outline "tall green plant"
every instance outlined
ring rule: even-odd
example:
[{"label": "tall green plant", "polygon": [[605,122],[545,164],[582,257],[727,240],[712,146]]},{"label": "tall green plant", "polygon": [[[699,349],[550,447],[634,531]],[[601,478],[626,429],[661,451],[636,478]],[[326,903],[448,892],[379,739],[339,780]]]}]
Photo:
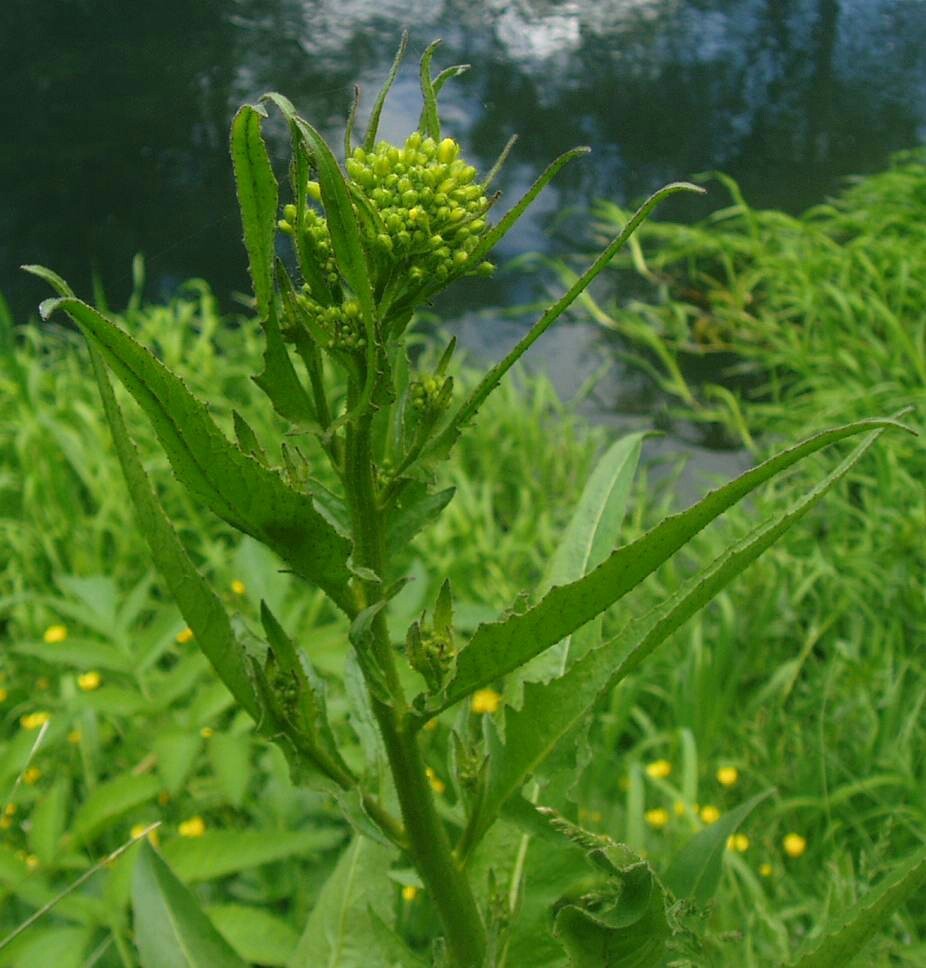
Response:
[{"label": "tall green plant", "polygon": [[[461,402],[446,371],[455,347],[452,340],[432,372],[415,371],[402,339],[415,309],[464,276],[492,271],[488,255],[563,165],[587,149],[576,148],[556,159],[508,214],[492,225],[491,173],[481,179],[452,138],[442,136],[436,100],[441,87],[460,67],[431,75],[432,44],[421,61],[422,112],[419,127],[401,146],[377,140],[377,118],[401,61],[401,49],[361,145],[354,146],[350,118],[343,169],[317,130],[279,93],[262,99],[281,112],[291,132],[290,200],[280,213],[280,191],[262,135],[265,107],[245,104],[232,123],[231,151],[258,315],[265,335],[263,369],[254,381],[293,430],[285,441],[260,441],[243,414],[235,414],[233,443],[179,377],[105,315],[82,301],[50,270],[32,266],[59,294],[42,305],[43,316],[64,310],[83,332],[126,481],[151,553],[196,640],[236,700],[287,757],[294,782],[331,794],[357,834],[323,891],[292,964],[418,965],[427,950],[433,963],[468,968],[523,964],[525,945],[534,943],[536,964],[662,965],[683,940],[673,902],[704,903],[717,880],[718,834],[690,844],[663,884],[653,869],[627,848],[582,830],[541,805],[546,783],[571,765],[593,705],[826,494],[895,419],[862,420],[810,436],[615,551],[627,494],[643,441],[631,438],[609,451],[588,487],[545,582],[464,641],[455,621],[450,581],[399,643],[389,629],[390,602],[407,580],[396,567],[399,552],[441,514],[451,495],[433,488],[434,472],[510,368],[587,287],[662,198],[696,187],[674,182],[653,195],[571,287]],[[352,719],[367,751],[365,767],[344,755],[328,722],[324,686],[311,661],[312,641],[297,629],[286,629],[264,601],[261,634],[242,630],[188,557],[135,451],[108,378],[114,373],[146,413],[181,485],[217,516],[269,547],[296,579],[323,591],[344,618]],[[830,444],[862,434],[862,441],[811,490],[747,535],[616,637],[603,643],[599,618],[719,515],[764,483]],[[145,963],[226,964],[238,964],[167,868],[146,847],[136,872],[135,901],[140,949]],[[454,803],[438,805],[425,751],[428,731],[439,717],[449,730]],[[422,884],[436,914],[436,925],[413,929],[386,899],[389,871],[409,887]],[[339,487],[325,488],[314,476],[318,461],[329,461]],[[290,238],[295,275],[276,252],[282,234]],[[171,925],[170,951],[158,948],[157,924]],[[531,849],[537,842],[551,847],[547,858]],[[564,897],[576,883],[594,889]]]}]

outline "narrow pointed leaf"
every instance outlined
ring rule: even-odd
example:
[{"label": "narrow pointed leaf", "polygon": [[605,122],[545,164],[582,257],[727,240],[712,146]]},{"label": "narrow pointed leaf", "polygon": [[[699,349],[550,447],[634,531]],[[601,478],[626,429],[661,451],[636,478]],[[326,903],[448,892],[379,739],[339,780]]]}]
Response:
[{"label": "narrow pointed leaf", "polygon": [[[643,203],[624,228],[561,298],[551,305],[508,355],[491,369],[454,414],[427,450],[426,454],[442,455],[448,452],[464,426],[468,423],[508,371],[584,291],[613,258],[655,207],[664,199],[680,191],[688,191],[703,194],[704,190],[692,184],[680,182],[666,185]],[[471,264],[477,262],[494,246],[517,219],[532,199],[535,188],[539,191],[565,162],[588,149],[576,148],[557,159],[514,210],[506,215],[495,229],[486,234],[470,257]]]},{"label": "narrow pointed leaf", "polygon": [[[611,689],[643,662],[662,642],[725,587],[777,539],[812,508],[859,460],[883,430],[874,430],[831,473],[794,504],[741,539],[657,607],[628,626],[624,631],[575,663],[564,676],[544,684],[527,683],[521,709],[506,707],[504,742],[491,724],[487,723],[490,765],[486,792],[479,811],[471,820],[476,840],[492,824],[509,797],[517,793],[536,768],[549,756],[563,736],[579,723],[601,695]],[[892,421],[869,421],[868,425],[894,426]]]},{"label": "narrow pointed leaf", "polygon": [[278,200],[278,187],[261,132],[262,119],[267,115],[261,106],[244,105],[239,109],[232,123],[230,145],[238,198],[250,270],[259,314],[264,318],[270,310],[273,294],[273,271]]},{"label": "narrow pointed leaf", "polygon": [[135,936],[143,968],[246,968],[245,964],[216,930],[203,911],[194,895],[180,882],[167,865],[144,840],[140,845],[133,878],[133,900]]},{"label": "narrow pointed leaf", "polygon": [[349,576],[346,564],[350,545],[315,510],[309,497],[289,488],[281,478],[233,445],[216,425],[204,405],[189,392],[181,380],[113,322],[75,298],[64,298],[43,303],[46,314],[61,308],[71,316],[147,414],[179,480],[212,511],[238,529],[258,539],[279,554],[296,574],[320,586],[342,607],[346,607],[345,589]]},{"label": "narrow pointed leaf", "polygon": [[664,883],[678,899],[690,899],[703,909],[713,897],[720,882],[723,857],[727,847],[728,838],[733,835],[756,806],[771,795],[773,791],[767,790],[724,814],[716,821],[694,835],[674,858],[662,878]]},{"label": "narrow pointed leaf", "polygon": [[441,135],[436,93],[431,74],[431,61],[434,52],[442,41],[436,40],[427,47],[421,59],[420,66],[420,79],[423,101],[422,113],[419,122],[419,128],[424,135],[432,138],[436,141],[440,141]]},{"label": "narrow pointed leaf", "polygon": [[257,701],[246,670],[244,651],[233,630],[227,613],[220,599],[194,566],[161,505],[142,465],[134,444],[128,434],[121,411],[113,393],[107,372],[98,352],[91,346],[91,357],[106,416],[132,503],[155,564],[165,581],[197,643],[223,682],[243,709],[256,719],[258,715]]},{"label": "narrow pointed leaf", "polygon": [[374,150],[381,113],[387,96],[395,80],[406,51],[408,42],[408,31],[403,31],[401,41],[386,81],[383,87],[380,91],[374,104],[363,145],[364,149],[368,152]]},{"label": "narrow pointed leaf", "polygon": [[822,938],[811,941],[797,960],[788,963],[789,968],[840,968],[855,962],[856,956],[863,954],[863,945],[886,926],[893,912],[926,885],[926,846],[914,853],[844,914],[839,924],[828,931]]},{"label": "narrow pointed leaf", "polygon": [[302,426],[317,426],[313,403],[297,374],[282,336],[276,310],[272,304],[262,320],[265,339],[265,345],[263,358],[264,370],[252,380],[268,397],[277,413],[285,419]]},{"label": "narrow pointed leaf", "polygon": [[579,580],[553,589],[535,606],[521,614],[515,614],[495,623],[480,626],[469,643],[459,654],[456,675],[440,708],[445,708],[485,685],[510,672],[582,626],[619,600],[718,516],[763,483],[831,443],[867,431],[890,427],[904,428],[892,419],[871,419],[858,421],[819,433],[769,459],[727,484],[709,493],[700,501],[685,511],[668,517],[640,538],[614,552],[597,568]]}]

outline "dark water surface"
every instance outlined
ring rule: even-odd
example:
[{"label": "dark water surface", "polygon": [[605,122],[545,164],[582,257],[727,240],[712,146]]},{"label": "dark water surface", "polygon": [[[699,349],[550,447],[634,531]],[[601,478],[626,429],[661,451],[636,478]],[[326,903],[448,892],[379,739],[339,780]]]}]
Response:
[{"label": "dark water surface", "polygon": [[[108,0],[4,0],[0,37],[4,97],[0,99],[0,288],[21,320],[48,294],[44,286],[16,271],[20,263],[38,261],[56,268],[87,296],[94,267],[115,307],[130,293],[130,262],[136,251],[146,255],[149,298],[167,297],[186,277],[206,278],[225,304],[248,284],[227,151],[227,130],[235,107],[272,89],[285,93],[308,119],[339,144],[355,80],[363,87],[362,122],[385,75],[404,26],[410,28],[410,56],[382,117],[381,135],[399,140],[416,126],[420,105],[415,64],[428,41],[443,37],[435,66],[469,62],[473,68],[441,94],[445,128],[462,141],[468,159],[485,171],[514,131],[521,139],[498,185],[509,205],[554,156],[578,143],[592,145],[593,153],[568,167],[498,254],[497,262],[529,249],[556,254],[590,245],[580,212],[598,196],[630,204],[667,182],[717,167],[734,175],[753,204],[797,211],[837,189],[843,176],[880,170],[891,152],[926,141],[926,2],[915,0],[495,0],[479,3],[450,0],[237,0],[164,0],[154,5]],[[488,283],[463,284],[438,311],[457,320],[468,345],[496,357],[530,321],[496,320],[479,311],[538,298],[538,280],[512,271]],[[586,330],[565,329],[538,347],[567,393],[590,367],[582,353],[600,353]],[[726,203],[716,192],[704,200],[680,195],[660,210],[663,217],[692,219]],[[283,174],[285,132],[276,124],[268,129]],[[567,237],[549,231],[554,215],[572,210]]]}]

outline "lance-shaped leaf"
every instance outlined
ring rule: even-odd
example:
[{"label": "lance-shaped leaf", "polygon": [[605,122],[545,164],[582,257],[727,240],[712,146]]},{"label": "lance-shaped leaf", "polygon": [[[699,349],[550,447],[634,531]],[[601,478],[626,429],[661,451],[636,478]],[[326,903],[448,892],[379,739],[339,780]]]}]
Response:
[{"label": "lance-shaped leaf", "polygon": [[868,419],[821,432],[771,458],[727,484],[709,493],[700,501],[685,511],[668,517],[640,538],[614,552],[597,568],[579,580],[553,589],[535,606],[520,614],[513,614],[498,622],[480,626],[458,657],[457,672],[439,708],[444,708],[517,668],[579,628],[619,600],[718,516],[763,483],[831,443],[866,431],[890,427],[906,428],[891,419]]},{"label": "lance-shaped leaf", "polygon": [[437,106],[437,97],[433,80],[431,74],[431,61],[434,52],[442,41],[436,40],[427,47],[421,59],[420,66],[420,79],[423,101],[423,106],[419,124],[421,133],[439,142],[441,134],[439,116]]},{"label": "lance-shaped leaf", "polygon": [[713,896],[720,882],[723,859],[729,837],[733,835],[756,806],[772,794],[773,790],[766,790],[726,813],[716,822],[709,825],[694,835],[674,858],[663,876],[663,881],[678,899],[690,899],[701,907],[705,907]]},{"label": "lance-shaped leaf", "polygon": [[146,842],[141,842],[133,876],[133,900],[135,935],[143,968],[246,968],[245,964],[218,932],[202,910],[196,898],[172,872],[168,866]]},{"label": "lance-shaped leaf", "polygon": [[149,352],[111,321],[75,297],[48,300],[40,307],[45,317],[60,308],[69,313],[148,416],[179,480],[200,500],[231,525],[263,542],[282,557],[296,574],[320,586],[342,609],[349,610],[346,588],[350,576],[346,564],[350,546],[314,508],[309,497],[289,488],[281,478],[231,443],[213,421],[204,405],[189,392],[183,382]]},{"label": "lance-shaped leaf", "polygon": [[247,672],[244,650],[234,633],[229,617],[221,601],[193,564],[159,502],[126,429],[121,411],[113,393],[105,366],[91,343],[91,359],[115,447],[138,520],[154,560],[197,643],[235,699],[255,720],[259,717],[257,700]]},{"label": "lance-shaped leaf", "polygon": [[[630,489],[638,464],[645,433],[635,433],[617,440],[602,457],[586,484],[572,517],[552,559],[539,591],[543,594],[552,587],[578,580],[602,563],[611,553],[617,543],[624,518]],[[600,643],[600,616],[535,658],[520,671],[522,680],[544,680],[563,674],[573,657],[582,655]]]},{"label": "lance-shaped leaf", "polygon": [[401,41],[386,81],[379,93],[374,104],[363,145],[364,149],[368,152],[374,150],[381,113],[387,96],[395,80],[406,51],[408,42],[408,31],[403,31]]},{"label": "lance-shaped leaf", "polygon": [[[837,467],[802,498],[732,546],[656,608],[628,626],[624,631],[575,663],[563,676],[544,684],[527,683],[522,708],[505,707],[504,743],[487,717],[486,724],[490,757],[486,788],[479,812],[471,817],[466,843],[476,843],[491,825],[508,799],[520,790],[527,779],[605,692],[611,689],[638,666],[662,642],[725,587],[777,539],[822,499],[826,492],[852,468],[883,430],[879,429],[870,434]],[[902,426],[888,421],[864,421],[859,428]]]},{"label": "lance-shaped leaf", "polygon": [[854,962],[855,956],[863,953],[862,946],[887,925],[894,911],[917,891],[926,886],[926,846],[910,856],[854,905],[823,937],[809,941],[795,961],[788,962],[788,968],[840,968]]},{"label": "lance-shaped leaf", "polygon": [[268,313],[273,299],[273,272],[278,201],[278,187],[261,132],[262,119],[268,116],[261,106],[243,105],[235,115],[231,129],[230,146],[246,249],[259,314],[264,318]]}]

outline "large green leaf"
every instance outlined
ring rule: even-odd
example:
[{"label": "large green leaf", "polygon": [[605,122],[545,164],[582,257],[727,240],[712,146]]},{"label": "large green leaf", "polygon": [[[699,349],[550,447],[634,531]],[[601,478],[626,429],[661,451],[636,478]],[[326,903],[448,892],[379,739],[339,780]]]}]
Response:
[{"label": "large green leaf", "polygon": [[99,785],[86,797],[75,815],[70,832],[79,844],[92,841],[98,834],[121,818],[127,813],[154,798],[161,788],[158,778],[149,774],[135,775],[127,773]]},{"label": "large green leaf", "polygon": [[313,507],[310,497],[289,488],[282,479],[231,443],[212,420],[205,406],[188,391],[181,380],[116,324],[76,298],[64,297],[43,302],[41,311],[47,316],[61,308],[74,320],[146,412],[179,480],[214,512],[235,527],[268,545],[286,561],[296,574],[322,587],[336,603],[347,609],[346,585],[350,577],[346,563],[350,546]]},{"label": "large green leaf", "polygon": [[187,882],[209,880],[291,857],[317,853],[331,849],[343,840],[343,832],[335,827],[301,831],[242,831],[226,830],[208,831],[198,838],[178,838],[164,844],[163,853],[178,877]]},{"label": "large green leaf", "polygon": [[290,968],[318,968],[322,966],[341,968],[393,968],[377,942],[378,934],[371,919],[374,914],[387,921],[394,903],[387,876],[394,852],[362,836],[355,836],[326,883],[309,918]]},{"label": "large green leaf", "polygon": [[231,128],[230,147],[246,249],[259,313],[262,317],[269,313],[273,297],[273,274],[278,196],[278,187],[261,133],[262,120],[267,116],[264,108],[245,104],[241,107],[234,117]]},{"label": "large green leaf", "polygon": [[196,898],[177,878],[161,858],[146,842],[142,841],[134,870],[133,895],[135,937],[143,968],[246,968],[245,964],[217,931],[201,908]]},{"label": "large green leaf", "polygon": [[520,666],[584,625],[624,596],[714,519],[761,484],[831,443],[872,429],[903,426],[890,418],[859,421],[819,433],[766,461],[727,484],[711,492],[686,511],[670,516],[637,540],[616,550],[597,568],[579,580],[554,588],[536,605],[523,613],[510,615],[498,622],[480,626],[458,657],[456,675],[448,686],[440,708],[445,708]]},{"label": "large green leaf", "polygon": [[854,960],[862,951],[864,944],[886,925],[895,910],[926,884],[926,846],[909,857],[842,916],[839,922],[820,938],[809,941],[795,961],[789,962],[789,968],[841,968]]},{"label": "large green leaf", "polygon": [[722,863],[728,839],[737,829],[758,804],[772,794],[770,790],[759,794],[723,815],[719,820],[695,834],[674,858],[663,876],[663,881],[678,899],[690,899],[702,907],[706,906],[715,893],[720,881],[722,870]]},{"label": "large green leaf", "polygon": [[154,561],[202,651],[239,704],[256,720],[260,716],[256,697],[245,667],[243,650],[233,630],[227,613],[221,601],[193,564],[159,502],[126,429],[121,411],[113,393],[106,370],[97,352],[91,346],[91,359],[109,425],[131,499]]},{"label": "large green leaf", "polygon": [[249,963],[264,966],[285,966],[289,963],[298,942],[298,935],[284,920],[262,909],[238,904],[222,904],[207,907],[206,912],[213,924],[239,955]]},{"label": "large green leaf", "polygon": [[[485,720],[490,751],[487,788],[479,810],[471,819],[474,842],[490,826],[507,800],[514,795],[568,732],[585,716],[601,694],[610,689],[636,668],[652,651],[723,588],[807,512],[854,466],[883,430],[879,429],[868,435],[831,473],[798,501],[736,543],[652,611],[629,625],[624,631],[575,663],[563,676],[546,683],[527,683],[522,708],[505,707],[504,743],[490,720]],[[889,420],[882,427],[894,425]]]}]

